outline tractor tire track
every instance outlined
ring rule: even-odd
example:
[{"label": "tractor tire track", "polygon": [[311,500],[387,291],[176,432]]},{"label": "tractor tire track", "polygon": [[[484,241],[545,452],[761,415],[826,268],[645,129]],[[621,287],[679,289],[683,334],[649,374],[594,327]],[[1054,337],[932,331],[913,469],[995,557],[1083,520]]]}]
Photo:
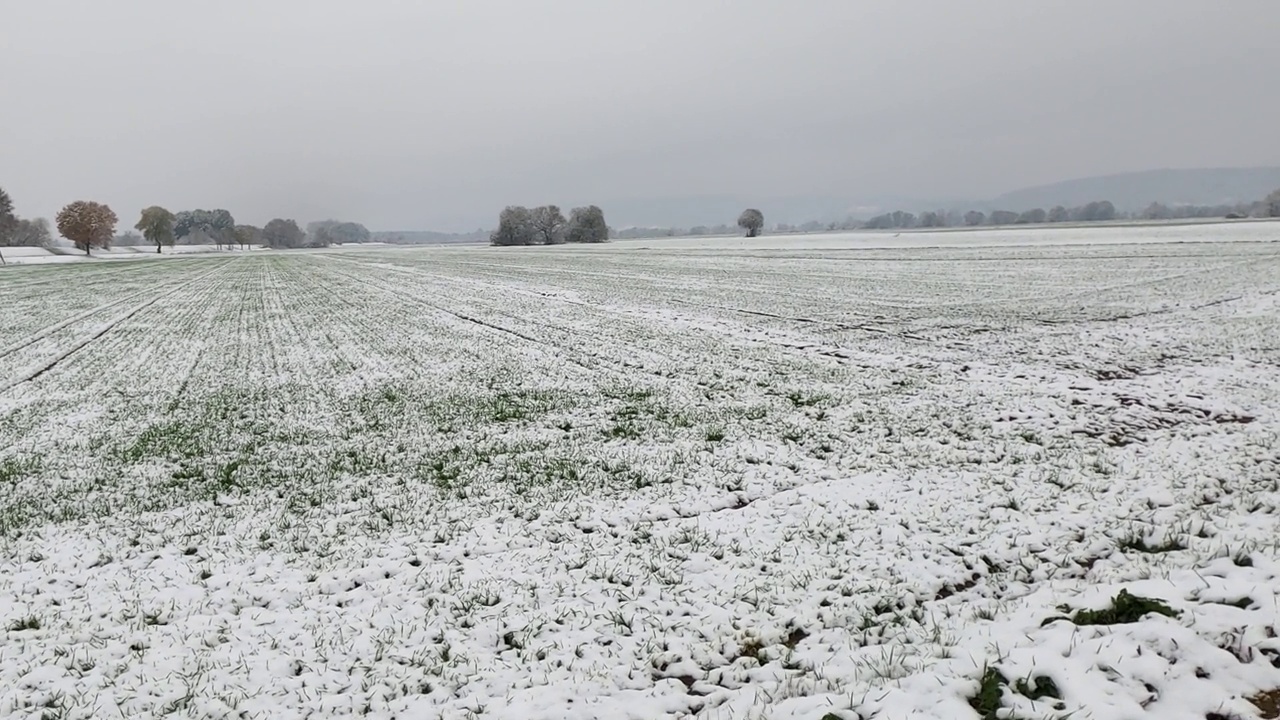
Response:
[{"label": "tractor tire track", "polygon": [[[595,313],[612,315],[645,327],[651,327],[656,319],[645,314],[613,307],[598,305],[575,299],[483,280],[438,274],[393,264],[392,270],[406,274],[454,283],[510,292],[580,307]],[[804,325],[825,325],[841,330],[858,331],[934,344],[940,340],[905,332],[863,324],[856,325],[845,322],[805,317],[797,317],[733,307],[691,302],[667,297],[666,302],[706,310],[717,310],[784,321]],[[717,330],[716,334],[733,341],[780,349],[806,357],[817,355],[843,363],[849,362],[853,356],[847,351],[815,342],[801,343],[788,339],[763,340],[724,330]],[[491,312],[560,332],[578,335],[586,341],[591,335],[580,330],[552,325],[532,319],[514,316],[490,307]],[[528,336],[507,328],[466,316],[457,315],[461,319],[483,325],[529,340]],[[384,267],[346,258],[326,257],[326,259],[380,269]],[[436,308],[446,312],[458,315],[442,308]],[[632,346],[637,352],[642,348]]]},{"label": "tractor tire track", "polygon": [[[324,259],[362,267],[359,275],[332,270],[338,276],[387,293],[404,302],[415,304],[507,337],[548,349],[557,357],[591,372],[603,372],[631,380],[638,374],[650,378],[656,375],[634,360],[639,356],[648,356],[651,362],[670,361],[679,357],[698,357],[706,348],[678,348],[664,341],[656,343],[660,350],[635,341],[635,337],[656,332],[669,333],[664,318],[506,285],[468,278],[436,274],[403,267],[390,268],[402,274],[455,285],[518,295],[544,302],[548,300],[583,311],[583,322],[599,325],[600,329],[564,326],[548,322],[534,313],[516,313],[500,297],[470,298],[486,315],[504,318],[563,336],[561,341],[546,340],[489,319],[481,319],[476,313],[459,311],[430,302],[421,296],[390,285],[380,277],[366,276],[362,273],[388,269],[357,261],[328,257]],[[815,343],[798,343],[793,339],[763,339],[728,330],[702,328],[722,342],[783,352],[787,356],[815,360],[816,354],[845,365],[853,357],[841,352],[809,352]],[[607,335],[610,341],[605,344],[616,352],[586,355],[591,361],[576,357],[573,348],[601,347],[600,339]],[[688,378],[660,376],[669,384],[695,386]],[[618,332],[618,322],[636,327],[636,333]],[[683,333],[674,333],[669,338],[691,337]]]},{"label": "tractor tire track", "polygon": [[198,281],[205,279],[219,272],[235,261],[230,260],[213,269],[170,286],[150,299],[111,319],[96,331],[45,362],[38,368],[0,386],[0,395],[26,383],[33,381],[53,369],[60,363],[105,335],[120,324],[127,321],[149,307]]},{"label": "tractor tire track", "polygon": [[[155,269],[146,264],[140,264],[133,263],[126,267],[96,267],[92,270],[84,269],[76,279],[80,282],[91,282],[102,279],[118,280],[122,278],[131,279],[136,275],[143,275]],[[55,284],[65,283],[66,278],[58,276],[45,277],[47,278],[29,280],[25,282],[6,283],[3,288],[5,292],[20,291]],[[32,269],[45,266],[31,266],[15,265],[14,268]]]},{"label": "tractor tire track", "polygon": [[[7,357],[69,326],[87,319],[111,309],[156,292],[156,288],[146,288],[128,294],[124,296],[83,311],[73,316],[44,327],[10,345],[0,349],[0,359]],[[171,284],[170,287],[186,281],[180,280],[175,284]]]},{"label": "tractor tire track", "polygon": [[69,326],[148,294],[154,291],[142,290],[82,312],[72,317],[48,326],[11,345],[0,350],[0,359],[7,357]]},{"label": "tractor tire track", "polygon": [[[424,298],[384,284],[372,277],[353,275],[330,269],[334,274],[403,301],[433,310],[438,313],[470,325],[483,328],[505,337],[511,337],[523,342],[542,348],[554,349],[556,356],[591,372],[615,370],[606,366],[596,367],[571,356],[568,349],[554,343],[531,336],[516,330],[438,305]],[[361,263],[354,263],[365,267],[370,271],[376,269]]]}]

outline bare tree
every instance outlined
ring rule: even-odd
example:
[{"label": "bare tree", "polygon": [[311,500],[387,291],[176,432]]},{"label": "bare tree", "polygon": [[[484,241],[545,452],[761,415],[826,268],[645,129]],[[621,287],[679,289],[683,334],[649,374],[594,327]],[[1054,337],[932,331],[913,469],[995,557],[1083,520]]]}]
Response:
[{"label": "bare tree", "polygon": [[111,247],[135,247],[143,245],[147,242],[143,236],[132,230],[128,230],[115,236],[111,242]]},{"label": "bare tree", "polygon": [[762,213],[757,209],[749,208],[740,215],[737,222],[738,226],[746,230],[746,236],[750,238],[758,236],[764,225],[764,218]]},{"label": "bare tree", "polygon": [[981,211],[971,210],[964,214],[964,223],[970,227],[983,225],[986,220],[985,214]]},{"label": "bare tree", "polygon": [[1047,215],[1047,222],[1052,223],[1061,223],[1069,221],[1069,212],[1063,205],[1057,205],[1050,209]]},{"label": "bare tree", "polygon": [[48,247],[52,241],[52,236],[49,222],[42,218],[38,218],[30,220],[20,218],[6,236],[0,237],[0,246],[23,247]]},{"label": "bare tree", "polygon": [[1270,217],[1280,217],[1280,188],[1267,195],[1264,201],[1266,211]]},{"label": "bare tree", "polygon": [[18,223],[18,219],[13,210],[13,203],[11,198],[3,188],[0,188],[0,244],[6,244],[6,239],[10,233],[15,229]]},{"label": "bare tree", "polygon": [[533,209],[531,216],[532,225],[538,238],[542,244],[551,245],[565,243],[565,234],[566,220],[558,206],[548,205]]}]

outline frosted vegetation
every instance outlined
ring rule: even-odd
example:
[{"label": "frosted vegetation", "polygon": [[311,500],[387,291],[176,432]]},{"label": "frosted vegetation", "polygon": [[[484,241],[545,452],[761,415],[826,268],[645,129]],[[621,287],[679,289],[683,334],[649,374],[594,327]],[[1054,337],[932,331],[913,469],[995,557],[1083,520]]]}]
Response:
[{"label": "frosted vegetation", "polygon": [[32,718],[305,718],[739,719],[1048,718],[1211,720],[1276,717],[1280,445],[1280,226],[1261,223],[1224,226],[621,242],[593,245],[260,252],[0,268],[0,716]]}]

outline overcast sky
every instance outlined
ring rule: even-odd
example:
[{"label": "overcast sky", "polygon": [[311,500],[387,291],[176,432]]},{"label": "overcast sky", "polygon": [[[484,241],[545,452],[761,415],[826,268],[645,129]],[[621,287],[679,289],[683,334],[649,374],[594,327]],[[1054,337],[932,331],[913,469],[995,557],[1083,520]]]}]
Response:
[{"label": "overcast sky", "polygon": [[49,216],[75,198],[107,201],[130,226],[144,205],[228,208],[243,222],[262,223],[273,217],[353,219],[377,229],[473,229],[508,204],[606,202],[610,199],[732,194],[766,198],[790,195],[976,197],[1071,177],[1153,168],[1280,164],[1279,0],[914,0],[186,0],[0,0],[0,181],[24,216]]}]

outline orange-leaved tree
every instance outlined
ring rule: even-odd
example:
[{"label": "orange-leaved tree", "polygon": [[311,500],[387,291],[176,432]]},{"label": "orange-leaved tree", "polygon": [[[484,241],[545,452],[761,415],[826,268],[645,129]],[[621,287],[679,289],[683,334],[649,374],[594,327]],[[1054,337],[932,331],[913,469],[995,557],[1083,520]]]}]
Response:
[{"label": "orange-leaved tree", "polygon": [[64,207],[56,216],[56,223],[60,233],[88,255],[93,247],[107,248],[110,244],[118,219],[116,215],[107,205],[90,201],[75,201]]}]

